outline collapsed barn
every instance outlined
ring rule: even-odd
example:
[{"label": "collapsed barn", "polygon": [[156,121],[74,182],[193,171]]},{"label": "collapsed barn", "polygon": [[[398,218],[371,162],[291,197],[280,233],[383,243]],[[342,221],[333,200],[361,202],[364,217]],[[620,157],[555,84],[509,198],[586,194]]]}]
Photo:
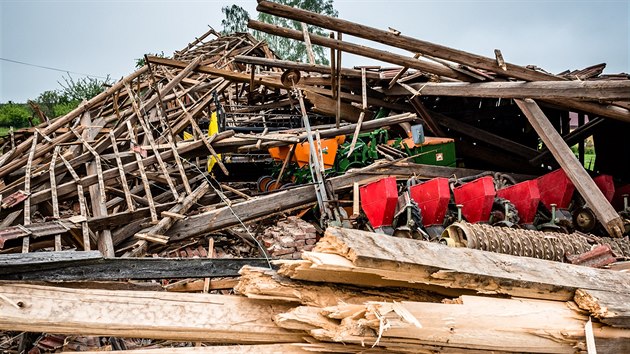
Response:
[{"label": "collapsed barn", "polygon": [[[222,35],[211,29],[169,58],[145,56],[145,65],[66,115],[10,134],[3,141],[0,169],[1,182],[0,273],[0,348],[11,351],[98,350],[174,351],[271,352],[591,352],[630,352],[629,230],[630,146],[622,143],[630,125],[630,75],[603,75],[604,64],[554,75],[536,67],[523,67],[506,62],[498,49],[492,59],[387,31],[260,0],[257,10],[337,32],[329,38],[250,20],[251,29],[330,48],[331,66],[293,62],[279,59],[264,42],[247,33]],[[410,51],[408,57],[342,40],[342,33]],[[383,61],[389,66],[342,67],[343,52]],[[593,137],[596,161],[585,170],[585,147]],[[577,157],[569,147],[577,144]]]}]

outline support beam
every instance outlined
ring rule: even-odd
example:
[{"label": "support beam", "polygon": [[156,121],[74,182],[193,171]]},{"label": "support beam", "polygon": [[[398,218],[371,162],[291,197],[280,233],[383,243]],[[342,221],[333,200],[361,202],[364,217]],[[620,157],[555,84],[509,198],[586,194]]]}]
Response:
[{"label": "support beam", "polygon": [[[415,69],[441,76],[449,77],[467,81],[470,77],[441,64],[426,61],[392,53],[384,50],[380,50],[335,39],[329,38],[311,33],[310,38],[312,43],[318,45],[374,59],[396,64],[401,66]],[[297,40],[303,40],[303,36],[301,31],[294,30],[253,20],[248,21],[248,27],[257,30],[267,33]]]},{"label": "support beam", "polygon": [[[380,30],[353,22],[331,17],[268,1],[259,0],[257,11],[302,22],[331,30],[337,31],[361,38],[370,40],[395,47],[470,66],[491,71],[503,76],[512,77],[527,81],[561,81],[565,78],[505,62],[506,71],[497,63],[496,59],[470,53],[387,31]],[[630,110],[612,105],[602,105],[592,102],[582,102],[574,100],[565,100],[561,101],[549,100],[549,102],[619,120],[630,122]],[[311,41],[316,44],[315,37],[311,33]],[[247,25],[252,29],[252,21]],[[472,81],[467,78],[462,81]],[[291,38],[286,35],[280,35]],[[460,73],[458,75],[465,76]]]},{"label": "support beam", "polygon": [[[604,100],[630,100],[630,80],[597,80],[595,81],[550,81],[528,82],[521,81],[517,82],[492,82],[474,83],[454,82],[436,83],[430,82],[409,84],[409,86],[418,91],[423,95],[435,96],[477,97],[500,98],[522,98],[545,99],[564,99],[568,98],[575,99]],[[385,95],[396,96],[401,95],[405,96],[409,94],[408,90],[397,86],[384,91]]]},{"label": "support beam", "polygon": [[539,136],[568,176],[589,206],[610,235],[614,237],[621,237],[624,230],[623,220],[611,205],[577,159],[573,153],[539,107],[534,100],[529,99],[521,100],[519,99],[515,101]]},{"label": "support beam", "polygon": [[[276,67],[284,69],[293,69],[308,72],[314,72],[331,75],[331,69],[329,66],[296,62],[285,60],[238,55],[234,59],[235,62],[247,64],[252,64],[262,66]],[[346,77],[359,78],[361,77],[361,71],[347,68],[341,68],[341,75]],[[381,79],[380,74],[375,72],[366,72],[366,77],[371,80],[377,80]]]}]

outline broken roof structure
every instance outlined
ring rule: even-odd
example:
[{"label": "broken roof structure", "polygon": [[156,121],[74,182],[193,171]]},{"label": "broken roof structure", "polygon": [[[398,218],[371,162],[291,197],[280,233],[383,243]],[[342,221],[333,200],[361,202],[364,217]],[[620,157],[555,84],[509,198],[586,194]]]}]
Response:
[{"label": "broken roof structure", "polygon": [[[536,67],[507,63],[498,49],[492,59],[403,35],[262,0],[257,10],[339,33],[328,37],[249,20],[251,29],[331,48],[331,66],[282,60],[265,43],[248,33],[220,34],[211,29],[170,57],[145,56],[145,65],[69,113],[4,137],[0,159],[0,330],[0,349],[27,348],[31,351],[125,349],[203,351],[190,342],[202,342],[207,351],[242,352],[567,352],[596,350],[613,353],[630,351],[630,309],[629,242],[630,145],[621,143],[630,130],[630,75],[602,75],[605,64],[555,75]],[[409,57],[342,40],[341,33],[410,51]],[[390,66],[342,67],[342,52],[380,60]],[[597,156],[593,167],[584,169],[584,146],[592,135]],[[578,127],[570,130],[570,112],[577,114]],[[578,144],[578,157],[569,147]]]}]

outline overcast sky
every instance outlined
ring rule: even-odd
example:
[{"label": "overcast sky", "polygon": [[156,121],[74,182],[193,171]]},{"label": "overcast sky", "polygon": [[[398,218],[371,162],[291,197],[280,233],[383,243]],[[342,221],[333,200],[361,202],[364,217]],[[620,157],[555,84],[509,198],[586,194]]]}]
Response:
[{"label": "overcast sky", "polygon": [[[629,1],[504,1],[335,0],[334,4],[341,18],[383,29],[392,27],[407,35],[478,54],[492,57],[494,48],[500,48],[506,61],[522,65],[534,64],[555,73],[568,69],[577,69],[603,62],[608,64],[606,73],[630,72],[629,20],[630,14]],[[43,0],[0,0],[0,58],[82,73],[118,79],[134,70],[135,59],[146,53],[163,52],[168,55],[184,47],[211,26],[220,31],[221,7],[235,3],[246,8],[254,19],[256,1],[187,1]],[[0,102],[23,102],[46,90],[56,89],[64,73],[0,60]],[[373,61],[348,55],[343,58],[344,66],[367,64]]]}]

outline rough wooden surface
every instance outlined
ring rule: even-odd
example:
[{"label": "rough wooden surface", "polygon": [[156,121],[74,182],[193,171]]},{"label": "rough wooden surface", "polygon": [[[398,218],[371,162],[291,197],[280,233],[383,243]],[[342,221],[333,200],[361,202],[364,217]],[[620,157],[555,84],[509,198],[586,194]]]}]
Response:
[{"label": "rough wooden surface", "polygon": [[582,165],[542,111],[538,106],[535,101],[528,99],[521,100],[517,99],[515,101],[524,114],[543,142],[551,152],[564,171],[586,202],[588,206],[594,213],[599,221],[605,228],[612,237],[621,237],[625,227],[622,219],[606,198]]},{"label": "rough wooden surface", "polygon": [[224,295],[170,293],[166,292],[89,290],[25,285],[0,285],[0,294],[4,295],[0,303],[0,329],[13,331],[48,332],[54,329],[54,333],[80,335],[117,336],[137,338],[153,338],[186,341],[204,341],[222,343],[277,343],[302,341],[301,334],[278,328],[271,320],[272,316],[289,310],[287,305],[264,301]]},{"label": "rough wooden surface", "polygon": [[238,283],[235,287],[235,291],[240,294],[252,298],[294,302],[305,305],[324,307],[336,305],[341,302],[345,303],[358,304],[368,301],[401,301],[405,300],[437,302],[441,301],[443,297],[421,291],[398,288],[376,289],[368,289],[357,287],[328,284],[319,284],[293,280],[280,276],[271,270],[246,266],[240,272],[241,276]]},{"label": "rough wooden surface", "polygon": [[616,327],[630,328],[630,295],[626,294],[604,291],[581,289],[577,289],[574,300],[579,307],[590,312],[595,317],[604,323]]},{"label": "rough wooden surface", "polygon": [[[281,326],[288,328],[303,328],[318,340],[388,347],[394,345],[412,350],[419,346],[428,345],[455,350],[481,350],[504,352],[571,353],[586,349],[584,325],[589,318],[564,302],[463,296],[455,301],[440,304],[417,302],[370,302],[363,305],[342,304],[322,309],[307,307],[299,307],[289,312],[276,316],[275,321]],[[598,351],[602,353],[620,353],[630,351],[630,330],[614,328],[594,323],[594,332]]]},{"label": "rough wooden surface", "polygon": [[[535,298],[562,300],[572,300],[576,289],[606,290],[623,294],[630,294],[630,274],[601,269],[597,269],[543,260],[526,258],[462,248],[452,248],[439,244],[409,239],[389,237],[374,233],[338,228],[328,228],[325,235],[318,243],[314,251],[343,257],[347,260],[347,264],[333,264],[328,270],[338,267],[340,273],[351,275],[355,268],[362,272],[370,271],[377,278],[414,283],[428,284],[447,288],[472,290],[482,293],[492,293]],[[337,275],[332,273],[326,278],[333,282]],[[299,279],[299,270],[294,276]],[[324,265],[328,262],[322,259]]]},{"label": "rough wooden surface", "polygon": [[[50,281],[87,280],[144,279],[183,278],[225,277],[238,276],[239,269],[246,265],[264,267],[268,265],[267,260],[263,259],[233,258],[186,258],[182,259],[174,258],[105,258],[92,251],[81,257],[81,252],[54,252],[55,256],[45,254],[53,252],[40,252],[44,255],[37,257],[29,257],[25,260],[3,261],[4,256],[0,257],[0,279],[7,280],[46,280]],[[60,253],[71,254],[78,253],[77,257],[60,256],[63,258],[55,258]]]}]

